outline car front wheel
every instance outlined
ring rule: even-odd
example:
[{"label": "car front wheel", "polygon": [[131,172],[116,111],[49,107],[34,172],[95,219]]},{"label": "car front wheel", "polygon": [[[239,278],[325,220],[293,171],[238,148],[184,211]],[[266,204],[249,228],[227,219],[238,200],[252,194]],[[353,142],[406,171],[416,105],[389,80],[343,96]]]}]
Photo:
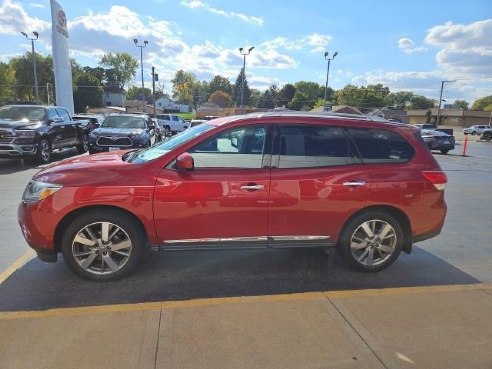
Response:
[{"label": "car front wheel", "polygon": [[475,135],[478,133],[476,131],[471,131],[473,132],[470,134]]},{"label": "car front wheel", "polygon": [[113,210],[105,211],[90,211],[83,213],[69,225],[62,239],[62,253],[67,264],[74,273],[84,278],[97,281],[107,281],[119,279],[131,273],[141,262],[144,250],[145,241],[144,232],[136,221],[130,216],[122,212]]},{"label": "car front wheel", "polygon": [[365,272],[374,272],[382,270],[391,265],[397,258],[401,251],[403,243],[403,231],[401,226],[397,219],[387,213],[380,211],[369,211],[358,215],[350,221],[343,229],[337,248],[342,258],[352,269]]}]

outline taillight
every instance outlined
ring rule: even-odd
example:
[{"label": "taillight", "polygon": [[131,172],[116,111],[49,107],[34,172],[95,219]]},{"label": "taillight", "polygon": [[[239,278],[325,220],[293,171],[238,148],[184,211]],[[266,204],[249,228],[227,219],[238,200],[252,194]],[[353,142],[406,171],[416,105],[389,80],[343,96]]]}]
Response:
[{"label": "taillight", "polygon": [[437,190],[442,191],[445,189],[445,186],[448,181],[447,177],[445,173],[441,171],[423,171],[422,174],[428,181],[432,183]]}]

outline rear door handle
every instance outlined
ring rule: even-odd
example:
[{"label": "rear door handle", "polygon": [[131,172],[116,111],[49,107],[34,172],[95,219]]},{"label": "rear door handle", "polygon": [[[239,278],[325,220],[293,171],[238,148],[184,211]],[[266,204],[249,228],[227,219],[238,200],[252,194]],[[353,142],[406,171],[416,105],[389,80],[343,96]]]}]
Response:
[{"label": "rear door handle", "polygon": [[346,181],[348,182],[343,182],[343,186],[352,187],[361,187],[366,185],[366,182],[364,181]]},{"label": "rear door handle", "polygon": [[242,185],[240,188],[240,189],[250,191],[257,191],[265,189],[263,185],[255,184],[248,184],[246,185]]}]

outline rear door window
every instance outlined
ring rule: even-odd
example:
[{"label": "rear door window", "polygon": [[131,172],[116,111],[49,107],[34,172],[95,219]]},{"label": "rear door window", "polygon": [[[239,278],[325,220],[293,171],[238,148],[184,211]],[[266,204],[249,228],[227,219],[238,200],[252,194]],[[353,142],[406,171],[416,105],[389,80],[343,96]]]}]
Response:
[{"label": "rear door window", "polygon": [[389,130],[364,128],[347,128],[349,134],[356,146],[361,159],[366,163],[401,162],[407,162],[413,157],[415,152],[413,148],[402,136],[395,132]]}]

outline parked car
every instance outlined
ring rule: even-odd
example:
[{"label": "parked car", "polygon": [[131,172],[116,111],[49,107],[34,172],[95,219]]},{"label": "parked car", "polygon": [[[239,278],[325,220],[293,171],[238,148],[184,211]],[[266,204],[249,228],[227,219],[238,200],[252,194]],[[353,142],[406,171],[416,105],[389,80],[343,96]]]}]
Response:
[{"label": "parked car", "polygon": [[447,154],[451,150],[455,149],[455,138],[448,134],[440,131],[434,130],[421,130],[421,135],[425,143],[426,143],[430,150],[438,150],[442,152],[440,153]]},{"label": "parked car", "polygon": [[437,127],[435,124],[430,124],[424,123],[426,124],[415,124],[414,126],[420,129],[430,130],[434,130],[438,128]]},{"label": "parked car", "polygon": [[154,124],[152,120],[149,116],[141,114],[111,114],[101,123],[100,127],[92,131],[89,135],[88,149],[90,154],[107,151],[128,149],[135,148],[147,148],[153,145],[155,139],[154,128]]},{"label": "parked car", "polygon": [[179,250],[247,248],[336,247],[344,261],[355,270],[370,272],[380,271],[393,263],[402,250],[410,254],[412,244],[438,235],[443,227],[446,211],[444,190],[447,178],[414,127],[403,124],[389,124],[358,116],[273,112],[220,118],[195,126],[148,149],[106,153],[64,161],[37,173],[27,185],[18,212],[19,223],[25,238],[41,260],[55,262],[60,251],[68,265],[78,276],[94,280],[113,280],[129,274],[140,264],[147,246],[155,250]]},{"label": "parked car", "polygon": [[41,163],[50,163],[53,150],[58,150],[75,147],[79,153],[84,153],[87,149],[88,120],[74,121],[65,107],[55,106],[24,105],[7,105],[0,108],[0,157],[23,158]]},{"label": "parked car", "polygon": [[89,124],[88,128],[90,132],[91,131],[99,127],[104,120],[104,116],[101,114],[80,114],[80,113],[72,116],[73,120],[83,120],[81,121],[88,120]]},{"label": "parked car", "polygon": [[157,114],[157,118],[160,130],[162,131],[164,135],[173,134],[177,134],[175,133],[181,132],[188,128],[190,123],[185,121],[184,119],[177,115],[171,114]]},{"label": "parked car", "polygon": [[482,135],[486,129],[490,129],[491,127],[487,125],[474,125],[470,127],[464,129],[463,132],[466,136],[468,134],[475,135]]},{"label": "parked car", "polygon": [[490,141],[492,138],[492,128],[488,128],[484,130],[482,135],[482,139],[487,140],[485,141]]}]

